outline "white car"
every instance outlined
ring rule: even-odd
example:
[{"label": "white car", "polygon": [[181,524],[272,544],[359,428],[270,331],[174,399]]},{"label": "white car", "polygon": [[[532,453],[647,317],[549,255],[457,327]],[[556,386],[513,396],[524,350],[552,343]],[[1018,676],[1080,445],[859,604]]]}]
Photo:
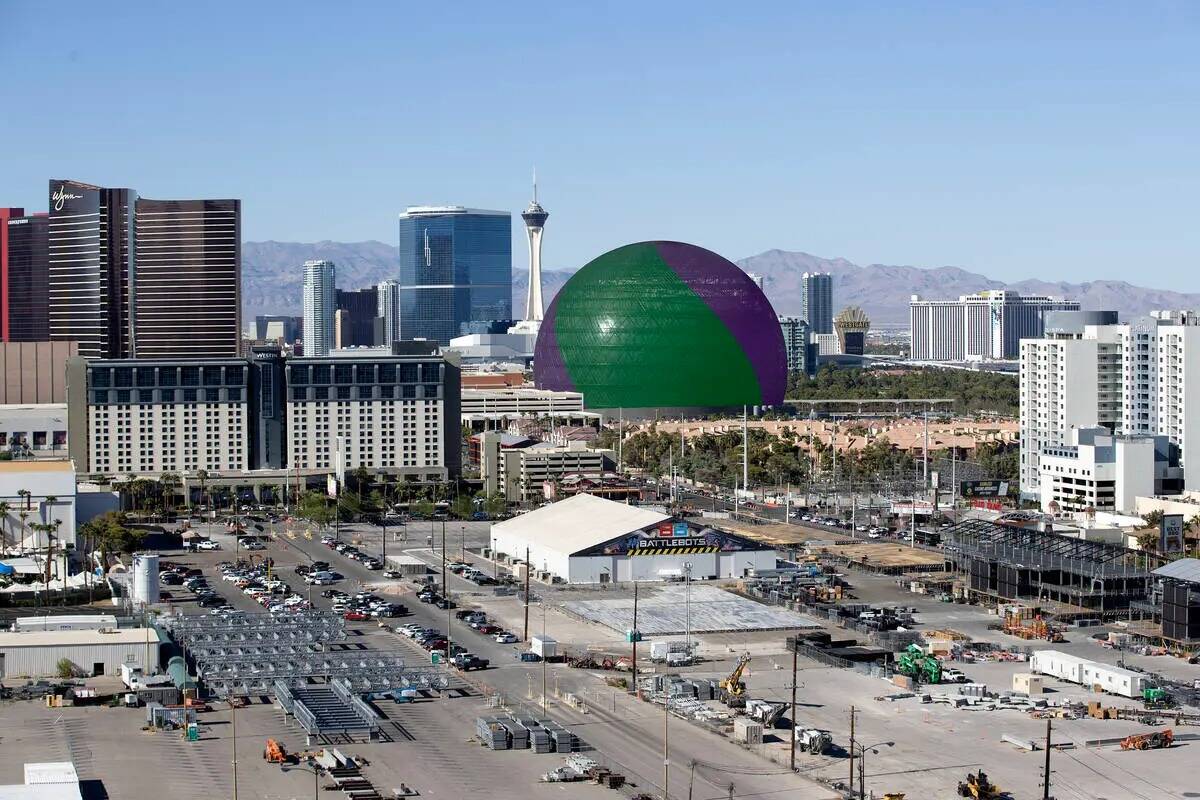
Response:
[{"label": "white car", "polygon": [[196,547],[198,550],[211,551],[220,550],[220,544],[211,540],[204,540],[197,543]]},{"label": "white car", "polygon": [[497,643],[506,644],[517,643],[520,640],[514,634],[506,632],[495,634],[494,639]]}]

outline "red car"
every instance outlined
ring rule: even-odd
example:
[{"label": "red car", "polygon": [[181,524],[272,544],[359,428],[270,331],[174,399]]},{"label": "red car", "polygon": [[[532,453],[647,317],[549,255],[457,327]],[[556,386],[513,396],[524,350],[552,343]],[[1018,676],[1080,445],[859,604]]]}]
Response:
[{"label": "red car", "polygon": [[496,625],[488,623],[478,626],[475,630],[481,634],[488,635],[493,635],[502,631],[503,629]]},{"label": "red car", "polygon": [[365,621],[369,619],[368,615],[358,611],[351,611],[344,614],[344,619],[348,621]]}]

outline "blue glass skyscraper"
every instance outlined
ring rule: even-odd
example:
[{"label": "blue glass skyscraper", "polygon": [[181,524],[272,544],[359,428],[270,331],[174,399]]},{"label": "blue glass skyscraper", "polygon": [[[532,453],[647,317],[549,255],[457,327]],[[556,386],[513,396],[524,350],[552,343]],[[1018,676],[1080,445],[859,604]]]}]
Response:
[{"label": "blue glass skyscraper", "polygon": [[399,218],[400,296],[400,332],[403,339],[425,338],[447,344],[451,338],[460,335],[460,324],[471,321],[512,319],[512,292],[511,215],[507,212],[450,207],[409,207]]}]

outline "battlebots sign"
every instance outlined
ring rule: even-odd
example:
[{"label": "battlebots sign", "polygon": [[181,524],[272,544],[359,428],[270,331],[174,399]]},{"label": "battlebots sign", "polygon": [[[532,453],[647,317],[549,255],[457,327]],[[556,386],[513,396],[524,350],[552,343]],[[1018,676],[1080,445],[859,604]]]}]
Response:
[{"label": "battlebots sign", "polygon": [[672,520],[660,523],[652,527],[613,540],[580,555],[660,555],[727,552],[763,549],[757,543],[728,532],[706,527],[695,526],[685,521]]}]

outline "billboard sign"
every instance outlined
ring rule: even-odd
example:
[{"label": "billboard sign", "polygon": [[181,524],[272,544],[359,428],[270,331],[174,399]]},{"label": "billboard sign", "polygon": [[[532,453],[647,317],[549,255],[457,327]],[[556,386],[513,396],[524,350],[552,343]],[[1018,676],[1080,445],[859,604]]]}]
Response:
[{"label": "billboard sign", "polygon": [[1168,553],[1181,552],[1185,551],[1184,534],[1184,516],[1180,514],[1164,515],[1163,515],[1160,522],[1160,530],[1159,551],[1164,554]]},{"label": "billboard sign", "polygon": [[968,498],[993,497],[1004,497],[1008,496],[1012,487],[1009,481],[985,480],[977,480],[960,482],[960,492],[963,497]]}]

